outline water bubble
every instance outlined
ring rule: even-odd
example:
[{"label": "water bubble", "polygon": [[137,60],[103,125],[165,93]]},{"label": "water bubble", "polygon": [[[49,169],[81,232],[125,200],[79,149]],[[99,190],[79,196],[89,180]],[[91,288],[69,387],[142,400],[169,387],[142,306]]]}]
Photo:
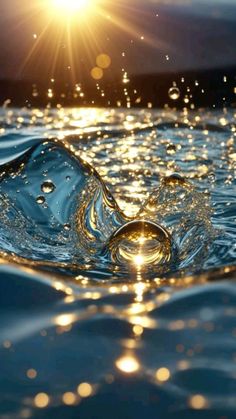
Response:
[{"label": "water bubble", "polygon": [[39,196],[36,198],[36,202],[41,205],[45,203],[45,198],[43,196]]},{"label": "water bubble", "polygon": [[41,188],[42,192],[48,194],[52,193],[55,189],[56,188],[54,184],[51,180],[46,180],[48,181],[43,182],[41,186]]},{"label": "water bubble", "polygon": [[68,224],[64,224],[63,228],[64,226],[64,230],[69,231],[71,229],[71,225],[67,223]]},{"label": "water bubble", "polygon": [[168,92],[169,98],[173,100],[178,100],[180,96],[180,91],[178,87],[171,87]]},{"label": "water bubble", "polygon": [[152,222],[140,220],[132,221],[127,223],[118,229],[111,237],[108,244],[108,249],[109,249],[112,261],[118,264],[128,264],[132,266],[136,269],[139,269],[143,266],[152,264],[153,265],[162,265],[170,261],[171,257],[171,238],[168,232],[161,226]]}]

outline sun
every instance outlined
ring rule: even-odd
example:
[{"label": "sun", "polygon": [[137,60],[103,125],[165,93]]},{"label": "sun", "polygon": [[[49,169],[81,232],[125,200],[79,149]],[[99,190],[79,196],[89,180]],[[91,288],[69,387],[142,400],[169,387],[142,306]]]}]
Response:
[{"label": "sun", "polygon": [[77,12],[88,11],[91,6],[91,4],[92,0],[52,0],[52,7],[55,11],[59,13],[72,15]]}]

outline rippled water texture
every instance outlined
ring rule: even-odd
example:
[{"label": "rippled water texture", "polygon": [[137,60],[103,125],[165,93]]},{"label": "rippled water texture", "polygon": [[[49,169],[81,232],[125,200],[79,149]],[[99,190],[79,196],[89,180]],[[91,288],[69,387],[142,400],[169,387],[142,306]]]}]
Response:
[{"label": "rippled water texture", "polygon": [[236,325],[235,321],[236,199],[236,181],[235,115],[233,111],[191,112],[91,109],[69,110],[59,109],[2,110],[0,133],[0,260],[1,359],[0,386],[2,395],[0,418],[157,418],[200,418],[233,419],[236,415]]}]

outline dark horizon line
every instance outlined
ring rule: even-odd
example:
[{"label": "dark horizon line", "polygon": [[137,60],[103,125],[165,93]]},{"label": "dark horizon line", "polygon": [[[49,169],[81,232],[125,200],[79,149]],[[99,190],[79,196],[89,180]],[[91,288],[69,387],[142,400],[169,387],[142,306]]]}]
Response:
[{"label": "dark horizon line", "polygon": [[[173,75],[178,76],[191,76],[195,74],[201,75],[205,75],[209,73],[222,73],[226,72],[229,73],[234,72],[236,78],[236,64],[231,64],[226,66],[222,65],[222,66],[202,68],[194,68],[174,70],[170,70],[166,71],[162,70],[156,72],[144,73],[133,73],[129,74],[129,78],[152,77],[169,77]],[[14,82],[18,83],[20,82],[25,83],[40,84],[44,84],[50,82],[50,77],[48,81],[41,79],[36,78],[32,79],[23,76],[18,78],[14,78],[0,77],[0,83],[5,82],[9,83]],[[117,72],[113,77],[107,77],[106,81],[120,80],[120,76]],[[65,83],[62,79],[57,78],[55,82],[60,84]],[[94,80],[87,78],[87,82],[91,83]],[[81,82],[77,77],[76,84]],[[72,82],[71,78],[68,77],[68,82]]]},{"label": "dark horizon line", "polygon": [[[127,106],[127,96],[130,97],[130,102],[131,106],[144,107],[151,103],[155,107],[162,107],[166,105],[179,108],[195,106],[197,107],[212,107],[236,106],[236,66],[231,66],[214,69],[197,69],[189,71],[167,72],[144,74],[129,75],[130,82],[124,85],[121,79],[117,77],[96,82],[90,79],[86,79],[81,83],[78,79],[77,83],[81,85],[84,96],[77,95],[75,91],[75,84],[68,80],[67,82],[57,81],[53,84],[48,81],[16,80],[10,80],[4,79],[0,80],[0,101],[3,102],[10,100],[13,106],[45,106],[49,103],[53,106],[60,104],[64,106],[117,106],[118,102],[122,106]],[[180,95],[179,99],[173,101],[168,94],[169,90],[175,82],[180,91]],[[47,96],[48,89],[52,89],[55,94],[52,98]],[[128,95],[124,96],[124,88],[128,90]],[[100,90],[97,90],[96,83],[100,84]],[[105,92],[103,97],[101,91]],[[37,92],[37,96],[32,94]],[[186,97],[190,100],[186,102]]]}]

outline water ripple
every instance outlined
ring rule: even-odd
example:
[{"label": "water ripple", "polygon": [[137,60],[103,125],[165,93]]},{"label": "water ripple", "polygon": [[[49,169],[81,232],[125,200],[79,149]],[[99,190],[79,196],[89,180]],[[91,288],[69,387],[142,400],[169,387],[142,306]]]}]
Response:
[{"label": "water ripple", "polygon": [[234,111],[175,112],[150,110],[64,109],[1,110],[0,175],[0,309],[1,314],[0,345],[1,372],[0,377],[1,398],[0,415],[2,419],[21,418],[80,418],[85,419],[110,418],[211,419],[235,419],[236,372],[235,367],[236,261],[235,118]]}]

